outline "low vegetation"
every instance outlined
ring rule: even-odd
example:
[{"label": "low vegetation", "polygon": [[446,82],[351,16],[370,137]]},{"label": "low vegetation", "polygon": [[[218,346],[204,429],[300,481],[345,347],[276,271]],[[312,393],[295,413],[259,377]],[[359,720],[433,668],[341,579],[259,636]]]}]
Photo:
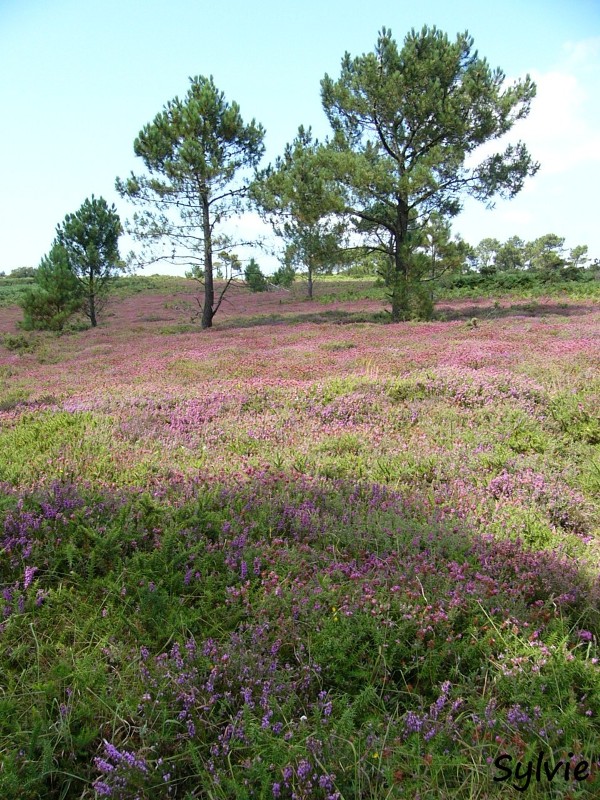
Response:
[{"label": "low vegetation", "polygon": [[302,292],[235,293],[209,336],[186,323],[186,281],[118,278],[110,316],[94,330],[57,334],[18,332],[13,308],[1,311],[5,334],[0,347],[0,579],[2,586],[0,728],[0,796],[10,798],[321,798],[329,800],[457,797],[597,797],[600,705],[598,538],[600,531],[600,396],[597,303],[572,299],[440,301],[436,311],[448,320],[388,325],[375,321],[382,304],[370,282],[321,280],[314,285],[326,305],[306,303]]}]

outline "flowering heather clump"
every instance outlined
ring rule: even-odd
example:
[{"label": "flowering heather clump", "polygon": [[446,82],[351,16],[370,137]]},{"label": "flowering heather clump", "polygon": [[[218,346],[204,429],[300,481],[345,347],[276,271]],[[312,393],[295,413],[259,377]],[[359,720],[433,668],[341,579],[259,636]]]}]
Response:
[{"label": "flowering heather clump", "polygon": [[[288,790],[293,788],[297,797],[335,798],[332,779],[314,759],[300,759],[296,765],[288,759],[301,747],[306,733],[316,725],[326,730],[332,706],[326,692],[318,690],[320,667],[311,661],[300,638],[293,642],[275,639],[268,623],[243,626],[223,645],[210,638],[200,645],[190,638],[180,647],[178,643],[151,661],[146,651],[142,656],[141,671],[144,691],[139,713],[149,727],[162,709],[168,709],[169,727],[167,745],[172,759],[185,742],[203,754],[207,771],[205,779],[220,787],[230,781],[232,770],[252,783],[256,780],[265,786],[276,777],[281,779],[280,796],[289,796]],[[271,748],[271,757],[280,760],[284,766],[263,765],[261,757],[249,764],[248,750],[257,739]],[[323,757],[323,743],[316,739],[305,742],[310,754]]]},{"label": "flowering heather clump", "polygon": [[148,766],[145,759],[139,757],[127,750],[120,751],[109,742],[103,741],[105,758],[95,758],[94,763],[97,770],[102,774],[104,779],[97,779],[93,785],[96,794],[101,797],[110,797],[125,800],[135,795],[136,791],[136,784],[148,774]]},{"label": "flowering heather clump", "polygon": [[[43,564],[29,589],[48,593],[42,607],[32,597],[6,619],[4,634],[8,654],[23,645],[22,621],[30,619],[32,649],[42,639],[50,672],[47,724],[64,732],[64,768],[93,780],[97,795],[121,797],[179,795],[201,783],[230,796],[237,785],[285,797],[352,797],[357,778],[374,793],[389,791],[416,745],[435,760],[448,786],[462,783],[449,765],[473,750],[484,761],[495,756],[494,743],[510,750],[514,737],[546,740],[555,748],[568,746],[564,732],[569,727],[579,738],[596,736],[600,674],[597,667],[598,589],[584,564],[546,551],[524,551],[519,543],[483,536],[459,518],[428,516],[427,507],[381,485],[288,478],[265,470],[239,486],[186,486],[165,503],[134,491],[116,498],[65,494],[61,504],[78,512],[61,520],[56,492],[27,498],[4,518],[9,531],[27,522],[36,563]],[[93,680],[105,688],[92,712],[84,687],[91,677],[72,675],[66,704],[60,638],[49,634],[66,588],[82,614],[94,615],[98,641]],[[83,718],[96,719],[95,745],[86,760],[69,743]],[[10,584],[22,589],[21,563],[9,564]],[[112,728],[112,706],[121,716],[128,707],[127,729]],[[562,700],[547,693],[559,673]],[[90,669],[89,643],[81,640],[83,663]],[[15,774],[27,776],[27,767],[15,756]],[[87,556],[79,558],[67,555],[78,542]],[[131,658],[132,630],[141,644]],[[26,723],[14,745],[26,738]],[[444,752],[452,756],[444,768]]]}]

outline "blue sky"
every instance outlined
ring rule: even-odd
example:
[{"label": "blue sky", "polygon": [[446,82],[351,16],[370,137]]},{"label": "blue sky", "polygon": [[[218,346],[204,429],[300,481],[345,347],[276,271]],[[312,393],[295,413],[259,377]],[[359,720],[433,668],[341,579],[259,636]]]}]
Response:
[{"label": "blue sky", "polygon": [[[267,128],[265,164],[275,159],[301,123],[323,138],[329,130],[320,102],[320,80],[326,72],[337,78],[344,51],[354,56],[372,50],[381,26],[390,27],[399,43],[413,26],[436,25],[451,36],[468,29],[480,54],[513,79],[530,73],[539,86],[530,117],[514,128],[514,139],[522,138],[543,167],[517,198],[490,211],[468,200],[452,228],[473,244],[490,235],[503,240],[515,234],[529,240],[550,231],[565,237],[567,246],[589,244],[590,256],[600,258],[597,190],[600,185],[600,0],[497,0],[422,0],[418,4],[404,0],[271,2],[177,0],[0,0],[0,153],[0,271],[37,263],[50,247],[58,223],[93,193],[115,203],[123,220],[133,214],[133,208],[113,191],[115,178],[143,168],[133,154],[134,137],[173,97],[187,93],[189,76],[211,74],[228,99],[238,101],[244,119],[255,118]],[[258,220],[250,215],[240,223],[245,233],[259,232]],[[257,256],[269,272],[274,260]]]}]

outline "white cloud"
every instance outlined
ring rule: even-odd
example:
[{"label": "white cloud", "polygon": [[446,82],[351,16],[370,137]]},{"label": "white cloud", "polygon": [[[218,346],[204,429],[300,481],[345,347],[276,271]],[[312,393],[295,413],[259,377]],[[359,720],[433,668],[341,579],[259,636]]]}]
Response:
[{"label": "white cloud", "polygon": [[[586,81],[582,80],[581,70],[572,68],[576,64],[589,65],[589,61],[582,62],[585,52],[589,58],[597,58],[595,49],[588,47],[577,48],[573,44],[571,54],[565,63],[548,72],[533,70],[529,73],[538,88],[528,116],[515,124],[514,128],[502,139],[484,145],[474,153],[473,163],[519,140],[525,142],[533,158],[541,163],[541,172],[548,174],[558,174],[566,172],[576,165],[591,161],[600,161],[600,122],[597,118],[596,109],[599,97],[592,97]],[[514,83],[513,79],[507,79],[506,85]]]},{"label": "white cloud", "polygon": [[550,231],[565,237],[574,244],[587,243],[593,256],[600,255],[600,233],[596,221],[596,190],[600,177],[600,37],[565,44],[559,61],[549,71],[529,70],[537,86],[537,96],[533,99],[529,117],[517,123],[506,139],[481,147],[473,164],[487,155],[502,149],[510,142],[523,141],[534,159],[541,164],[538,174],[526,182],[523,190],[511,201],[499,201],[493,211],[487,211],[479,204],[467,200],[464,213],[456,220],[456,230],[473,243],[489,235],[503,240],[515,234],[529,240]]},{"label": "white cloud", "polygon": [[532,72],[532,77],[537,86],[537,95],[533,102],[529,117],[518,125],[519,137],[526,142],[531,153],[541,164],[541,173],[558,175],[567,172],[575,166],[590,161],[600,161],[600,131],[587,116],[587,108],[592,99],[576,75],[561,69],[545,73]]},{"label": "white cloud", "polygon": [[596,72],[600,71],[600,37],[591,37],[591,38],[574,42],[568,41],[563,46],[563,50],[566,62],[576,69],[582,69],[588,72]]},{"label": "white cloud", "polygon": [[230,221],[226,227],[225,231],[235,241],[252,243],[245,246],[241,246],[233,249],[244,262],[252,257],[256,259],[265,273],[273,273],[280,265],[274,251],[281,250],[282,244],[275,236],[270,225],[264,222],[256,211],[248,211]]}]

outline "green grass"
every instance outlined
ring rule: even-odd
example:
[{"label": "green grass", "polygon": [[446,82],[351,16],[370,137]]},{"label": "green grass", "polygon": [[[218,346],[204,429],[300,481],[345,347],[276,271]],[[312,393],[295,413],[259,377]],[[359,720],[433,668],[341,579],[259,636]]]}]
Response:
[{"label": "green grass", "polygon": [[8,277],[0,278],[0,308],[5,308],[17,305],[26,292],[33,285],[33,278],[25,278],[17,279]]},{"label": "green grass", "polygon": [[112,294],[116,297],[122,299],[141,294],[149,295],[162,294],[169,295],[183,293],[188,293],[196,287],[195,283],[183,277],[162,275],[155,274],[150,276],[138,275],[118,276],[112,284]]}]

